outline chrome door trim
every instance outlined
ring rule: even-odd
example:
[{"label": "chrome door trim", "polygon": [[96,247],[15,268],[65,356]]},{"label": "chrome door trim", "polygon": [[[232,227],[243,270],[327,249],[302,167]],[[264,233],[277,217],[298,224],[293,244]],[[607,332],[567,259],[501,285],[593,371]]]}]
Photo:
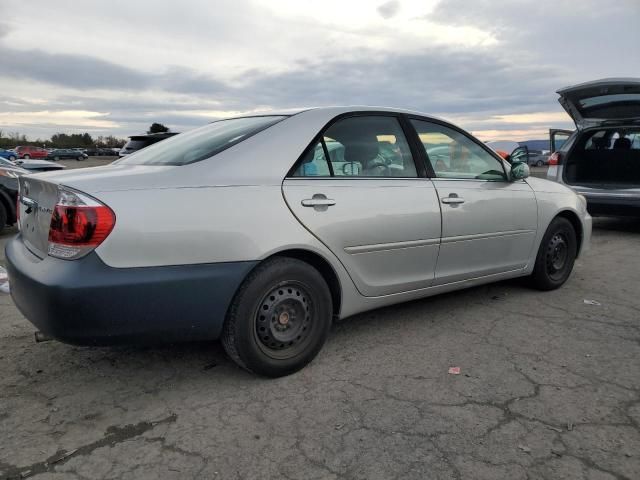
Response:
[{"label": "chrome door trim", "polygon": [[344,251],[350,254],[354,255],[373,252],[408,248],[412,248],[424,246],[436,245],[441,242],[439,238],[434,238],[432,239],[428,239],[408,241],[397,242],[378,244],[355,246],[345,247]]},{"label": "chrome door trim", "polygon": [[535,230],[515,230],[511,231],[507,231],[477,234],[456,236],[450,237],[443,237],[441,241],[444,243],[451,243],[467,241],[472,240],[494,238],[498,237],[511,236],[535,233]]}]

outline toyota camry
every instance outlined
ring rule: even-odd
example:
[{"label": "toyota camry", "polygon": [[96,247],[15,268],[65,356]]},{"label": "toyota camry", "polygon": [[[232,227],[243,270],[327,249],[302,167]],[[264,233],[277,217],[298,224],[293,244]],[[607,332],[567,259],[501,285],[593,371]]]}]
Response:
[{"label": "toyota camry", "polygon": [[576,257],[589,246],[592,225],[584,198],[564,185],[530,177],[525,163],[508,164],[487,146],[451,123],[416,112],[374,107],[329,107],[220,120],[160,142],[104,167],[39,174],[20,178],[19,209],[20,234],[5,247],[13,299],[24,315],[45,335],[71,344],[98,345],[128,342],[221,339],[227,354],[243,368],[267,376],[282,376],[300,369],[316,356],[328,336],[332,321],[371,309],[508,278],[527,277],[532,286],[544,291],[560,287],[570,276]]}]

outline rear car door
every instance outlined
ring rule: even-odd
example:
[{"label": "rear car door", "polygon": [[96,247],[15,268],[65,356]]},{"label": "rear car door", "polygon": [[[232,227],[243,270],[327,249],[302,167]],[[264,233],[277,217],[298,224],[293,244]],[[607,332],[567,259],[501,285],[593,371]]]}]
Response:
[{"label": "rear car door", "polygon": [[552,153],[556,152],[561,149],[563,145],[574,132],[570,130],[558,129],[549,129],[550,145],[550,152]]},{"label": "rear car door", "polygon": [[433,283],[441,233],[440,207],[434,186],[424,175],[424,169],[416,168],[415,153],[410,147],[405,135],[406,123],[397,115],[367,113],[338,118],[323,131],[301,157],[289,176],[283,181],[283,192],[288,206],[301,223],[333,252],[346,268],[360,293],[366,296],[380,296],[428,287]]},{"label": "rear car door", "polygon": [[477,277],[523,269],[530,260],[537,228],[537,206],[534,192],[525,181],[509,182],[503,162],[489,149],[460,130],[440,122],[412,117],[411,122],[417,133],[434,176],[432,180],[441,203],[442,215],[442,237],[434,284],[439,285]]}]

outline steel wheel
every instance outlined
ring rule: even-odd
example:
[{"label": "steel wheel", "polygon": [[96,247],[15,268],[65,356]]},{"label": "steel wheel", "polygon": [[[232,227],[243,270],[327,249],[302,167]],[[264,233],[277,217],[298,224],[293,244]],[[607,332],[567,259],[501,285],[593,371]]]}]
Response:
[{"label": "steel wheel", "polygon": [[549,290],[557,288],[566,282],[572,271],[578,249],[576,232],[572,224],[567,218],[557,217],[550,224],[541,242],[531,277],[532,285],[541,290]]},{"label": "steel wheel", "polygon": [[312,317],[312,301],[304,286],[296,282],[284,282],[264,297],[256,314],[255,331],[257,342],[263,352],[273,358],[288,358],[296,355],[304,349],[311,331]]},{"label": "steel wheel", "polygon": [[298,259],[283,257],[274,257],[263,262],[250,273],[240,287],[231,304],[224,324],[221,339],[227,354],[240,366],[250,371],[271,377],[276,377],[290,374],[302,368],[316,356],[327,338],[332,320],[332,298],[327,283],[319,272],[310,265]]},{"label": "steel wheel", "polygon": [[558,280],[563,276],[565,268],[567,264],[568,254],[568,242],[565,236],[561,233],[556,233],[548,243],[547,247],[545,260],[547,272],[551,279]]}]

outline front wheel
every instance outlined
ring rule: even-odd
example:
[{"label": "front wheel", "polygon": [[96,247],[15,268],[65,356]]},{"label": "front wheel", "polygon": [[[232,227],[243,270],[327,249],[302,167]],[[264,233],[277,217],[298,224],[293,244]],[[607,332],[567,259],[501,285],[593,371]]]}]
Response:
[{"label": "front wheel", "polygon": [[222,332],[222,343],[228,355],[240,366],[246,370],[270,377],[277,377],[290,374],[302,368],[313,360],[325,342],[330,330],[332,318],[332,300],[328,286],[319,272],[307,263],[291,258],[273,258],[258,266],[241,285],[230,307]]},{"label": "front wheel", "polygon": [[539,159],[536,163],[537,168],[538,167],[542,167],[544,164],[544,162],[540,160]]},{"label": "front wheel", "polygon": [[11,155],[10,157],[9,155],[9,159],[10,161],[14,161],[18,158],[15,156]]},{"label": "front wheel", "polygon": [[84,157],[83,156],[79,156],[78,158],[77,156],[77,161],[83,161],[84,159]]},{"label": "front wheel", "polygon": [[30,155],[26,154],[21,158],[28,160],[29,158],[30,160]]},{"label": "front wheel", "polygon": [[558,288],[563,285],[571,274],[577,253],[577,241],[575,229],[569,220],[557,216],[550,224],[543,238],[537,254],[536,261],[531,278],[532,285],[541,290],[550,290]]}]

